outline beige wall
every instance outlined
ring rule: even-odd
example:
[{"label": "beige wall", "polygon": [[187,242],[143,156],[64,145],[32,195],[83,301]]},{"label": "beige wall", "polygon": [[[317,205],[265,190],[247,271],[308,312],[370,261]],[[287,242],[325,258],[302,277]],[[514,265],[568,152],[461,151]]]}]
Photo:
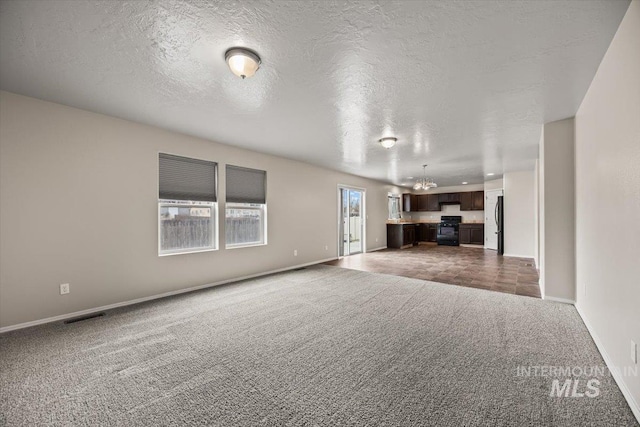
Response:
[{"label": "beige wall", "polygon": [[539,275],[539,283],[542,297],[545,298],[545,281],[542,272],[544,271],[545,251],[546,242],[545,239],[545,217],[544,213],[545,207],[544,190],[545,186],[544,165],[544,126],[542,126],[539,144],[539,155],[537,163],[538,182],[537,201],[537,207],[538,211],[537,215],[538,219],[538,259],[537,264]]},{"label": "beige wall", "polygon": [[544,218],[540,230],[541,236],[540,275],[543,286],[545,298],[571,302],[575,301],[575,215],[574,202],[575,194],[574,171],[574,118],[544,124],[544,136],[541,142],[540,180],[539,187],[541,218]]},{"label": "beige wall", "polygon": [[487,191],[499,189],[503,189],[504,185],[504,181],[503,178],[499,178],[501,179],[497,179],[489,181],[485,181],[483,187],[484,187],[484,191]]},{"label": "beige wall", "polygon": [[534,170],[527,171],[509,172],[504,174],[504,255],[521,257],[534,258],[535,254],[535,192],[535,178]]},{"label": "beige wall", "polygon": [[[366,188],[367,245],[369,249],[386,245],[387,192],[401,190],[377,182],[320,168],[303,163],[240,149],[98,114],[2,92],[0,96],[0,298],[0,328],[26,322],[191,287],[337,257],[337,185],[343,184]],[[158,151],[266,170],[268,174],[268,246],[162,257],[157,256]],[[71,283],[71,294],[59,295],[59,283]],[[220,173],[220,194],[224,201],[225,180]],[[219,234],[225,235],[222,221]]]},{"label": "beige wall", "polygon": [[540,236],[539,229],[540,223],[539,212],[539,160],[536,160],[534,170],[534,258],[535,264],[537,269],[539,269],[539,251],[540,245],[539,240]]},{"label": "beige wall", "polygon": [[[630,340],[640,345],[640,1],[633,0],[596,74],[576,116],[576,249],[577,305],[609,364],[619,368],[632,366],[640,370],[640,366],[630,363]],[[617,377],[617,379],[640,420],[640,376]]]}]

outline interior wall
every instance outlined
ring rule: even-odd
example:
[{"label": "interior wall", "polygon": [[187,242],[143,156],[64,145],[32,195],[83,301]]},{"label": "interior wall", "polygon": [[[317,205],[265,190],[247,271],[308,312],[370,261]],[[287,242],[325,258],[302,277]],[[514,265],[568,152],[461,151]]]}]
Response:
[{"label": "interior wall", "polygon": [[504,185],[503,178],[499,178],[501,179],[489,180],[491,181],[485,181],[483,187],[484,187],[484,191],[487,191],[499,189],[503,189]]},{"label": "interior wall", "polygon": [[538,204],[538,258],[539,284],[542,298],[545,298],[545,293],[546,289],[545,284],[545,278],[542,272],[545,271],[545,256],[546,239],[545,241],[546,225],[544,212],[545,210],[545,200],[544,191],[546,184],[544,170],[545,172],[545,165],[544,161],[545,157],[544,149],[545,145],[544,140],[544,126],[542,126],[539,144],[539,155],[537,163],[538,169],[538,190],[537,194]]},{"label": "interior wall", "polygon": [[534,258],[535,254],[535,175],[534,170],[527,171],[509,172],[504,174],[504,251],[506,256],[513,256]]},{"label": "interior wall", "polygon": [[536,160],[534,170],[534,258],[535,264],[537,269],[539,269],[539,162],[540,161]]},{"label": "interior wall", "polygon": [[542,158],[541,167],[543,171],[543,178],[540,183],[541,207],[541,214],[544,218],[544,223],[542,227],[544,250],[541,254],[540,276],[544,282],[544,298],[569,302],[575,302],[575,226],[574,131],[574,119],[571,118],[544,124],[544,137],[542,141]]},{"label": "interior wall", "polygon": [[[337,257],[337,185],[343,184],[366,189],[367,249],[386,246],[387,193],[402,190],[378,182],[317,167],[304,163],[253,152],[152,127],[5,92],[0,92],[0,254],[0,328],[8,326],[106,305]],[[219,196],[223,202],[225,192],[224,163],[267,170],[268,246],[225,250],[223,240],[218,251],[158,257],[158,155],[159,151],[220,162]],[[59,296],[60,283],[70,283],[71,294]],[[224,221],[220,221],[220,235],[224,236]],[[221,201],[219,208],[223,219],[224,205]]]},{"label": "interior wall", "polygon": [[[631,368],[640,369],[630,358],[631,340],[640,346],[640,111],[640,1],[633,0],[606,54],[576,115],[576,250],[577,306],[609,363],[619,369]],[[640,420],[640,378],[637,374],[617,377],[617,379]]]}]

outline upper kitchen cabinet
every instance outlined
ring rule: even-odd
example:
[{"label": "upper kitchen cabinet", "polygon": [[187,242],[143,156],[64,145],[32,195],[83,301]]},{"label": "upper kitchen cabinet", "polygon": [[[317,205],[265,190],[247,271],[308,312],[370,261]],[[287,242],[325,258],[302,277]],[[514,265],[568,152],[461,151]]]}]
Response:
[{"label": "upper kitchen cabinet", "polygon": [[428,211],[428,195],[424,194],[422,194],[416,196],[417,202],[417,211]]},{"label": "upper kitchen cabinet", "polygon": [[468,211],[473,210],[473,192],[465,192],[460,194],[460,210],[463,211]]},{"label": "upper kitchen cabinet", "polygon": [[416,196],[417,198],[417,211],[440,211],[439,199],[437,194],[421,194]]},{"label": "upper kitchen cabinet", "polygon": [[439,203],[442,204],[459,204],[460,202],[460,193],[442,193],[438,195],[439,197]]},{"label": "upper kitchen cabinet", "polygon": [[463,211],[480,210],[484,210],[484,191],[475,191],[469,192],[460,193],[460,210]]},{"label": "upper kitchen cabinet", "polygon": [[441,205],[447,205],[460,204],[460,211],[484,210],[484,191],[472,191],[474,192],[452,193],[428,194],[421,194],[417,195],[408,193],[403,193],[403,212],[437,211],[441,211]]},{"label": "upper kitchen cabinet", "polygon": [[403,211],[406,212],[418,211],[417,200],[417,196],[412,194],[406,193],[404,194],[403,195]]},{"label": "upper kitchen cabinet", "polygon": [[427,196],[426,194],[427,200],[427,211],[439,211],[441,210],[439,200],[439,195],[435,194],[428,194]]},{"label": "upper kitchen cabinet", "polygon": [[472,193],[473,203],[472,201],[473,209],[471,210],[484,210],[484,191],[475,191]]}]

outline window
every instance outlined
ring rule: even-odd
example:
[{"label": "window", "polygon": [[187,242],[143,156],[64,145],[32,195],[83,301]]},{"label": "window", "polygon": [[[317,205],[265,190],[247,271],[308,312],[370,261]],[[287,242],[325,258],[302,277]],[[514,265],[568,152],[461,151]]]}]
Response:
[{"label": "window", "polygon": [[158,203],[159,225],[159,255],[166,255],[195,252],[217,249],[217,163],[160,153],[159,158],[159,198]]},{"label": "window", "polygon": [[266,171],[251,169],[228,165],[226,165],[226,195],[225,218],[225,234],[226,248],[234,248],[250,246],[263,245],[267,243],[266,182]]},{"label": "window", "polygon": [[401,219],[400,208],[400,196],[389,193],[388,196],[388,203],[389,219]]}]

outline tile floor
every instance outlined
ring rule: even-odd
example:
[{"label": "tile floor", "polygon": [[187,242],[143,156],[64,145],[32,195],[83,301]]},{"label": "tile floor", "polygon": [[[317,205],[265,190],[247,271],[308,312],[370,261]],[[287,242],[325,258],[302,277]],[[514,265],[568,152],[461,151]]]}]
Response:
[{"label": "tile floor", "polygon": [[325,264],[352,269],[376,272],[433,281],[450,284],[485,289],[500,292],[540,298],[539,278],[533,259],[498,256],[495,251],[480,248],[427,245],[420,245],[405,249],[389,249],[346,257],[340,260],[330,261]]}]

